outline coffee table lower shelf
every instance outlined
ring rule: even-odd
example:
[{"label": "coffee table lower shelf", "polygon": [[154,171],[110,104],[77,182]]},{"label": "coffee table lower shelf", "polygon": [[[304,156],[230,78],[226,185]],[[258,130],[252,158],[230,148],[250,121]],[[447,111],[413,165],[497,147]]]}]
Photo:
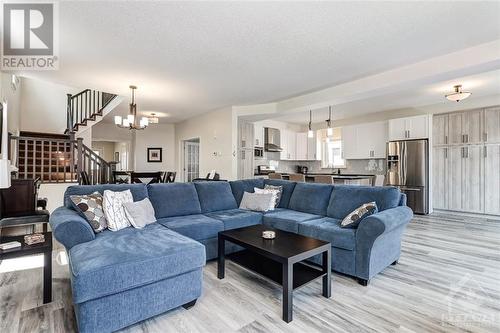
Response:
[{"label": "coffee table lower shelf", "polygon": [[[283,266],[275,261],[249,250],[243,250],[225,256],[226,258],[251,271],[269,279],[282,287],[282,280],[283,276],[282,274]],[[316,279],[325,275],[326,273],[319,269],[300,262],[293,264],[293,290],[297,289]]]}]

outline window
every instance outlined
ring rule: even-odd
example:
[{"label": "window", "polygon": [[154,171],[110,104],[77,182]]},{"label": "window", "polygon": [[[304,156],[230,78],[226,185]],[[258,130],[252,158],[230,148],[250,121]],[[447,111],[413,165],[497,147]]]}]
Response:
[{"label": "window", "polygon": [[322,168],[341,168],[345,167],[345,160],[343,159],[342,146],[342,140],[325,140],[322,145],[322,155],[323,153],[322,160]]}]

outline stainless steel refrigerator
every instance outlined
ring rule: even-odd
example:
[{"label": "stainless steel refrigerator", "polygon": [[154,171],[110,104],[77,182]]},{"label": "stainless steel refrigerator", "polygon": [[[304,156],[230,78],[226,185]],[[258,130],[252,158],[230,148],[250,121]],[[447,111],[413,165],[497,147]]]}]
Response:
[{"label": "stainless steel refrigerator", "polygon": [[392,141],[387,143],[387,185],[399,187],[401,191],[407,195],[407,204],[416,214],[428,214],[429,210],[429,156],[428,139],[416,140]]}]

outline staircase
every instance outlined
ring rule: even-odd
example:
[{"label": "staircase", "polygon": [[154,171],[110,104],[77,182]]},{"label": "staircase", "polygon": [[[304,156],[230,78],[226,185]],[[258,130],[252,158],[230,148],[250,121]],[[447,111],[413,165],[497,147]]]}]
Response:
[{"label": "staircase", "polygon": [[33,179],[40,178],[43,183],[67,183],[81,181],[81,172],[86,172],[91,184],[111,183],[116,163],[106,161],[83,143],[83,138],[76,138],[76,133],[83,127],[103,116],[122,101],[113,94],[87,89],[75,95],[68,94],[67,103],[67,128],[64,134],[56,134],[29,132],[21,132],[19,136],[9,135],[9,155],[12,164],[18,168],[17,177],[21,179]]}]

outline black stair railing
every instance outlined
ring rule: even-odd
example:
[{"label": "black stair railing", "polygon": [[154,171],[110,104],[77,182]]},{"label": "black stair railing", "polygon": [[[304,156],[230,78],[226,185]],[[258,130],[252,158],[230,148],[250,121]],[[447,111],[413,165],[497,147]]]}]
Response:
[{"label": "black stair railing", "polygon": [[88,121],[95,121],[97,116],[102,116],[103,110],[117,95],[90,89],[86,89],[76,95],[67,94],[67,128],[65,133],[76,132],[80,126],[86,126]]}]

